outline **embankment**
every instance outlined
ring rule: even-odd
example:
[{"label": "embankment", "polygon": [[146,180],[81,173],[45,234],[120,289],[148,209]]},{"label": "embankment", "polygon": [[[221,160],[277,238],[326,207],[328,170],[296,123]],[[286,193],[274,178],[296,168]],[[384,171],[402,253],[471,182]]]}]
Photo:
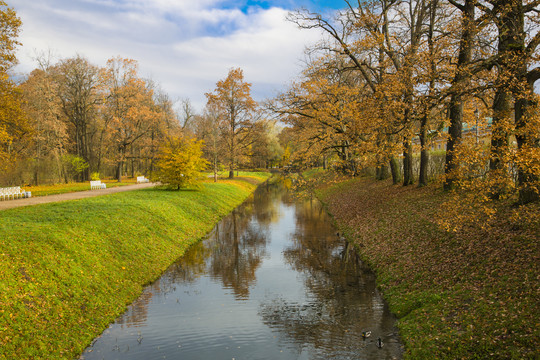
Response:
[{"label": "embankment", "polygon": [[540,341],[538,317],[540,310],[538,299],[540,279],[539,220],[524,226],[517,225],[502,214],[487,230],[475,225],[454,233],[443,231],[434,220],[436,213],[440,215],[440,205],[448,195],[435,186],[425,188],[394,186],[389,182],[366,179],[352,179],[326,185],[316,192],[349,240],[356,245],[361,256],[377,273],[377,281],[392,309],[399,319],[400,334],[406,346],[406,358],[413,359],[530,359],[537,357]]},{"label": "embankment", "polygon": [[0,359],[73,359],[120,314],[140,293],[144,285],[154,280],[193,243],[202,238],[219,220],[247,198],[268,174],[258,174],[256,181],[237,180],[203,184],[201,190],[183,191],[168,191],[156,189],[147,189],[92,198],[0,211]]}]

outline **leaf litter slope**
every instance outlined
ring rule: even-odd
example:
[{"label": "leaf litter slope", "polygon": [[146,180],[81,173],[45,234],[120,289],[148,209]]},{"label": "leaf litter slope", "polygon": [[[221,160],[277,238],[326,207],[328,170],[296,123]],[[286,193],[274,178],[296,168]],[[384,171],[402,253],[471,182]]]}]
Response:
[{"label": "leaf litter slope", "polygon": [[[539,221],[522,226],[509,220],[510,208],[500,210],[498,219],[489,227],[469,226],[453,233],[442,230],[437,224],[441,204],[447,195],[435,187],[422,188],[394,186],[389,183],[365,179],[355,179],[320,189],[317,193],[324,201],[340,227],[357,246],[362,256],[377,273],[379,286],[383,289],[393,311],[399,318],[400,332],[406,344],[408,358],[416,359],[447,358],[532,358],[537,355],[540,341],[538,318],[540,311],[538,300],[540,272]],[[532,210],[540,213],[537,203]]]}]

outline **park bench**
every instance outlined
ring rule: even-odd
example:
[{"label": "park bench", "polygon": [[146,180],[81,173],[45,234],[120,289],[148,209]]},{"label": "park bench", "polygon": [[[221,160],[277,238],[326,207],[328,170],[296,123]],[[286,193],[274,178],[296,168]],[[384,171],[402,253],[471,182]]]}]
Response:
[{"label": "park bench", "polygon": [[104,189],[106,188],[106,184],[101,182],[100,180],[95,180],[97,181],[90,181],[90,186],[91,190],[96,189]]},{"label": "park bench", "polygon": [[6,200],[18,198],[22,198],[26,197],[26,192],[22,191],[19,185],[18,187],[14,187],[0,188],[0,197],[4,200]]},{"label": "park bench", "polygon": [[149,181],[150,180],[144,177],[146,176],[138,176],[137,179],[137,183],[148,183]]}]

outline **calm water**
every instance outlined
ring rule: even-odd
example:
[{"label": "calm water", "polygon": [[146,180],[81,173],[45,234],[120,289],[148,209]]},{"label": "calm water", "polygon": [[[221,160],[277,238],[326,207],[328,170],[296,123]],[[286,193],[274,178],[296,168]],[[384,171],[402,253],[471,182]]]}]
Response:
[{"label": "calm water", "polygon": [[[317,201],[296,201],[292,199],[283,183],[262,185],[253,197],[220,222],[206,240],[195,245],[158,280],[146,288],[140,298],[85,351],[81,359],[298,359],[384,359],[401,358],[402,352],[393,317],[375,287],[374,275],[359,262],[353,250],[337,237],[330,219]],[[376,341],[379,336],[383,342],[383,348],[377,348]],[[363,339],[363,331],[371,331],[370,337]]]}]

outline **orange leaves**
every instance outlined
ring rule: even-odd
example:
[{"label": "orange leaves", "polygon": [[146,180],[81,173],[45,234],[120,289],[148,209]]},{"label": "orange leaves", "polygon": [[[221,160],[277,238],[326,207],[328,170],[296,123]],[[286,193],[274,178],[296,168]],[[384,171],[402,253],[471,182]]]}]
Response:
[{"label": "orange leaves", "polygon": [[239,68],[234,68],[229,71],[227,78],[216,83],[216,88],[213,93],[207,93],[207,111],[215,115],[220,132],[225,144],[226,162],[231,175],[233,170],[237,167],[240,157],[246,154],[250,145],[255,140],[251,138],[253,123],[257,117],[257,104],[251,96],[251,83],[244,82],[243,71]]},{"label": "orange leaves", "polygon": [[0,24],[2,31],[0,31],[0,44],[3,44],[0,48],[0,72],[4,72],[14,65],[15,65],[17,61],[15,55],[16,47],[20,44],[17,39],[22,23],[20,19],[13,8],[8,7],[5,1],[0,1]]},{"label": "orange leaves", "polygon": [[107,120],[105,124],[108,128],[107,135],[115,146],[114,153],[116,160],[120,162],[124,160],[127,147],[132,145],[153,129],[160,118],[160,112],[153,99],[154,92],[147,83],[138,76],[138,63],[134,60],[117,57],[107,61],[107,67],[101,72],[101,76],[105,91],[105,107],[104,114]]}]

